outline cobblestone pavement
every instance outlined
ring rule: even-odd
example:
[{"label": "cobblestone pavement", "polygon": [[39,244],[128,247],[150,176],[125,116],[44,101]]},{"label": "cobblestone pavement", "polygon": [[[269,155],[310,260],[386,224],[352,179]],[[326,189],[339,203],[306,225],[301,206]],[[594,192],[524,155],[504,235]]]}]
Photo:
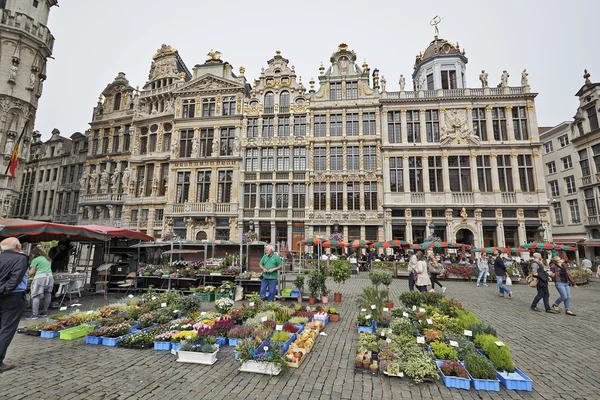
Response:
[{"label": "cobblestone pavement", "polygon": [[[533,393],[502,390],[498,393],[446,389],[441,382],[413,385],[406,379],[354,375],[353,368],[357,337],[353,322],[359,310],[355,305],[356,295],[370,282],[363,275],[350,279],[343,288],[343,301],[338,308],[341,312],[341,322],[329,324],[324,330],[329,336],[320,336],[306,362],[299,368],[280,378],[236,372],[238,365],[233,358],[233,349],[228,347],[219,352],[217,365],[209,366],[177,363],[171,353],[148,350],[134,350],[85,345],[83,339],[73,341],[49,340],[17,334],[9,350],[6,362],[16,364],[18,368],[0,375],[0,399],[180,399],[193,397],[207,399],[420,399],[489,399],[596,399],[600,398],[600,368],[597,362],[600,353],[597,345],[600,329],[598,302],[600,286],[598,281],[572,290],[573,310],[579,314],[576,318],[560,314],[533,313],[528,309],[536,291],[522,284],[514,286],[515,299],[498,298],[496,284],[478,288],[470,282],[446,282],[449,296],[456,297],[482,320],[495,326],[500,337],[508,342],[516,365],[533,379]],[[395,280],[391,287],[392,297],[397,302],[398,295],[407,288],[406,280]],[[104,305],[102,297],[84,298],[82,311]],[[551,286],[551,302],[557,297],[557,291]]]}]

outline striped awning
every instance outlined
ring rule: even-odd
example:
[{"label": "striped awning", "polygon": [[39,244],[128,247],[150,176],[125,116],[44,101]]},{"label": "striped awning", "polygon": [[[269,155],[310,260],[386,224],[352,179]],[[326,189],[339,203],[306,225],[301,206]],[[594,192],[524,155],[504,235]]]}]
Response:
[{"label": "striped awning", "polygon": [[96,240],[105,241],[110,239],[109,235],[103,232],[81,226],[70,225],[39,221],[27,220],[20,219],[0,218],[0,238],[14,237],[18,238],[23,242],[30,242],[34,243],[57,240],[62,241],[70,240],[73,241],[85,241]]}]

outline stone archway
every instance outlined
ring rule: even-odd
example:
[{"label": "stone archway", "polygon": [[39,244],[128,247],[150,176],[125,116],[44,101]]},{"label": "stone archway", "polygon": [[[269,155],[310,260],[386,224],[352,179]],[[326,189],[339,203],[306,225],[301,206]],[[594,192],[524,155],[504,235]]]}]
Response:
[{"label": "stone archway", "polygon": [[207,233],[204,231],[198,231],[195,239],[198,241],[203,240],[207,240]]},{"label": "stone archway", "polygon": [[456,231],[455,236],[455,241],[456,243],[465,244],[473,246],[475,245],[475,238],[474,233],[470,228],[462,227]]}]

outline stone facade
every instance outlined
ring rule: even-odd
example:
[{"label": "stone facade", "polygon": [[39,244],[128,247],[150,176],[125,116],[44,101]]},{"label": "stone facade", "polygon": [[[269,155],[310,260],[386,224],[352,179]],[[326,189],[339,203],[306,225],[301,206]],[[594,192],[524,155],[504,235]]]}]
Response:
[{"label": "stone facade", "polygon": [[[25,2],[14,0],[7,0],[0,12],[0,45],[2,52],[0,63],[0,161],[0,201],[2,205],[0,215],[5,216],[16,213],[16,204],[19,197],[19,190],[23,184],[24,164],[28,161],[38,103],[43,91],[43,83],[46,78],[46,61],[52,54],[54,39],[46,25],[51,7],[57,5],[57,0],[48,0],[32,2]],[[15,174],[15,179],[6,173],[13,150],[19,144],[19,166]],[[19,142],[22,131],[24,135]],[[25,126],[27,119],[29,123]]]},{"label": "stone facade", "polygon": [[544,161],[547,171],[547,182],[553,213],[552,231],[556,242],[579,247],[580,252],[590,259],[600,256],[600,214],[598,210],[600,195],[600,126],[598,119],[600,104],[600,83],[590,82],[590,74],[585,71],[584,76],[585,82],[576,94],[580,103],[572,122],[564,122],[540,135],[544,148]]}]

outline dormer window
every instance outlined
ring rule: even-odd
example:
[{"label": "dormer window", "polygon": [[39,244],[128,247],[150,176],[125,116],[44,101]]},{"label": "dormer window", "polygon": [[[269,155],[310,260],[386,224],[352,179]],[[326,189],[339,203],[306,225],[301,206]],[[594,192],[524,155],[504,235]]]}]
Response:
[{"label": "dormer window", "polygon": [[122,97],[121,93],[116,93],[114,99],[114,108],[113,106],[114,111],[116,111],[120,110],[121,100],[122,102]]}]

